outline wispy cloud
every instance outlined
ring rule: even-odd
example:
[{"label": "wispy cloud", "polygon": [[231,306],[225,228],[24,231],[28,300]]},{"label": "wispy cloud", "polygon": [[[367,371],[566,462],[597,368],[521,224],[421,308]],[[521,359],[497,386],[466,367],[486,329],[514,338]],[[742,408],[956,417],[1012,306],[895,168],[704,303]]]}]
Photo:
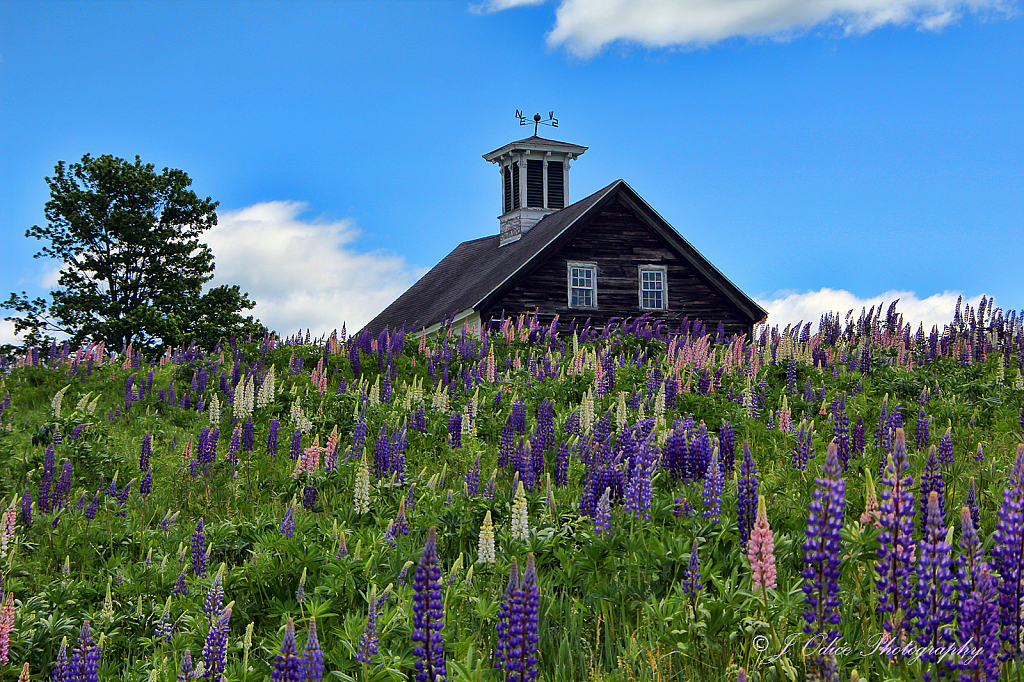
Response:
[{"label": "wispy cloud", "polygon": [[542,4],[548,0],[485,0],[477,4],[470,4],[470,11],[474,13],[490,13],[521,6],[529,6]]},{"label": "wispy cloud", "polygon": [[[824,288],[819,290],[802,293],[783,291],[758,299],[758,303],[769,312],[768,323],[782,327],[788,324],[812,322],[815,330],[822,315],[828,312],[838,313],[843,320],[847,312],[853,309],[855,318],[864,309],[869,309],[873,306],[888,305],[898,298],[897,311],[901,313],[905,322],[912,324],[915,328],[923,321],[926,331],[930,330],[932,325],[938,325],[939,329],[952,320],[957,300],[961,293],[948,291],[919,299],[914,292],[890,290],[874,297],[860,298],[848,291]],[[976,308],[982,294],[971,297],[964,296],[964,300]]]},{"label": "wispy cloud", "polygon": [[308,208],[305,203],[292,201],[272,201],[232,211],[218,211],[218,225],[205,235],[214,254],[216,267],[213,285],[238,284],[257,304],[252,313],[268,327],[285,335],[308,327],[315,334],[327,333],[345,323],[350,332],[358,329],[410,286],[421,273],[408,265],[402,257],[378,251],[359,251],[352,245],[359,233],[351,220],[326,221],[302,219]]},{"label": "wispy cloud", "polygon": [[[820,29],[836,35],[863,34],[884,26],[912,26],[921,30],[938,31],[962,18],[966,13],[1009,16],[1017,12],[1017,0],[559,0],[555,25],[547,37],[549,45],[566,49],[577,57],[590,58],[606,46],[617,41],[658,48],[671,47],[690,49],[706,46],[734,37],[787,40],[813,29]],[[488,0],[479,6],[485,11],[496,11],[524,4],[536,4],[520,0]]]}]

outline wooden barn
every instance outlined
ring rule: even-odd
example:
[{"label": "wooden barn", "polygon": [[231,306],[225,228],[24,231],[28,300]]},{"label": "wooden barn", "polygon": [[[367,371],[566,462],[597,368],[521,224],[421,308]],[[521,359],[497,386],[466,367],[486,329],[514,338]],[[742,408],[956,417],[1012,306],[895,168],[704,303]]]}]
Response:
[{"label": "wooden barn", "polygon": [[501,176],[501,210],[499,233],[461,243],[365,327],[377,333],[385,328],[435,331],[445,320],[477,329],[498,317],[533,313],[544,326],[557,314],[560,328],[588,320],[597,328],[612,318],[634,318],[645,313],[669,323],[699,319],[713,331],[721,321],[727,334],[751,333],[753,326],[768,314],[712,265],[623,180],[618,180],[579,201],[567,205],[570,164],[588,148],[534,136],[501,147],[482,158],[497,165]]}]

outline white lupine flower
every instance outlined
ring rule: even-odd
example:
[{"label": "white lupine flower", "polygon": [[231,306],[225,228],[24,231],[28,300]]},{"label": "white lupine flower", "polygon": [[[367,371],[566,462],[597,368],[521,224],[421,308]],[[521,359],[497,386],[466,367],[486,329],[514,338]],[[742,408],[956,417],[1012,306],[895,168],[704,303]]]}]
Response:
[{"label": "white lupine flower", "polygon": [[355,484],[354,499],[355,506],[357,513],[363,514],[369,511],[370,499],[370,483],[369,470],[365,450],[357,468]]},{"label": "white lupine flower", "polygon": [[519,481],[512,508],[512,534],[515,539],[528,540],[529,536],[528,519],[527,502],[522,481]]},{"label": "white lupine flower", "polygon": [[276,393],[275,380],[275,369],[273,364],[265,376],[263,382],[260,387],[256,400],[256,405],[259,409],[265,407],[273,402]]},{"label": "white lupine flower", "polygon": [[210,423],[214,425],[219,424],[221,415],[221,411],[219,399],[216,393],[214,393],[211,399],[209,407],[209,417]]},{"label": "white lupine flower", "polygon": [[588,390],[583,399],[580,410],[580,425],[583,433],[588,433],[595,420],[594,409],[594,397],[592,392]]},{"label": "white lupine flower", "polygon": [[620,429],[624,428],[628,422],[627,406],[625,400],[625,392],[623,391],[618,394],[618,401],[616,409],[616,420],[617,428]]},{"label": "white lupine flower", "polygon": [[89,401],[92,396],[92,392],[91,391],[88,393],[79,400],[75,408],[75,411],[82,412],[86,411],[88,407]]},{"label": "white lupine flower", "polygon": [[70,386],[70,383],[68,385],[56,392],[52,398],[51,405],[55,418],[59,419],[61,415],[60,415],[63,397]]},{"label": "white lupine flower", "polygon": [[490,509],[486,514],[484,522],[480,529],[478,545],[478,563],[485,563],[494,564],[496,560],[495,551],[495,542],[494,529]]},{"label": "white lupine flower", "polygon": [[89,404],[87,409],[89,413],[94,414],[97,408],[98,402],[100,398],[100,395],[96,395],[93,399]]}]

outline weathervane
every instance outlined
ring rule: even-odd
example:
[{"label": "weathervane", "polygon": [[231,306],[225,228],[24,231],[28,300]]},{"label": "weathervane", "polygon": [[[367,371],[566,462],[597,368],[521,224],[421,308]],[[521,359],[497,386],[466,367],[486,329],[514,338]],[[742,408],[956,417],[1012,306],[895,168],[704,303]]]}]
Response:
[{"label": "weathervane", "polygon": [[[532,119],[535,126],[535,131],[534,136],[537,136],[538,128],[539,124],[548,125],[554,127],[558,127],[558,120],[553,115],[553,111],[549,111],[549,116],[547,120],[542,120],[540,114],[536,113]],[[523,115],[521,110],[517,110],[515,115],[520,121],[520,125],[528,125],[530,121]]]}]

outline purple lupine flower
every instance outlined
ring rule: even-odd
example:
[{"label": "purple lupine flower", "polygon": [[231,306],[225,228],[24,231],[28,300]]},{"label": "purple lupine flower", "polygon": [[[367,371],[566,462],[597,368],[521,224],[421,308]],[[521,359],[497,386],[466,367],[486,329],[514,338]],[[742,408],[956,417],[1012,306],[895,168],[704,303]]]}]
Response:
[{"label": "purple lupine flower", "polygon": [[414,511],[416,506],[415,495],[415,491],[416,483],[412,482],[406,493],[405,500],[405,504],[406,508],[410,511]]},{"label": "purple lupine flower", "polygon": [[266,452],[270,456],[272,461],[276,461],[278,442],[279,421],[276,417],[270,421],[269,427]]},{"label": "purple lupine flower", "polygon": [[140,485],[140,493],[145,500],[151,492],[152,482],[152,469],[150,468],[145,471],[143,479]]},{"label": "purple lupine flower", "polygon": [[497,627],[496,625],[497,636],[495,658],[495,668],[502,669],[511,664],[515,658],[515,652],[520,643],[516,640],[515,627],[517,616],[515,612],[517,594],[519,590],[519,574],[517,561],[514,555],[511,559],[510,572],[503,598],[499,608]]},{"label": "purple lupine flower", "polygon": [[78,639],[78,646],[73,650],[70,663],[72,678],[81,682],[98,682],[99,678],[98,668],[101,653],[98,646],[94,642],[90,627],[90,620],[85,620],[82,625]]},{"label": "purple lupine flower", "polygon": [[690,556],[688,561],[688,565],[682,585],[684,593],[690,594],[695,596],[702,590],[701,575],[701,570],[697,539],[695,538],[692,543]]},{"label": "purple lupine flower", "polygon": [[865,445],[865,425],[863,416],[859,416],[858,419],[851,432],[851,443],[850,441],[851,457],[857,458],[863,454]]},{"label": "purple lupine flower", "polygon": [[743,458],[741,463],[737,497],[738,511],[738,525],[741,547],[746,550],[750,532],[753,526],[757,510],[758,488],[758,471],[752,456],[748,441],[744,440],[743,447]]},{"label": "purple lupine flower", "polygon": [[806,420],[802,420],[801,422],[792,454],[792,465],[794,469],[805,470],[809,459],[813,456],[812,452],[813,444],[813,426],[809,426]]},{"label": "purple lupine flower", "polygon": [[123,517],[126,515],[126,507],[132,487],[136,479],[132,479],[121,489],[117,492],[116,499],[121,508],[116,512],[116,516]]},{"label": "purple lupine flower", "polygon": [[170,622],[170,609],[169,611],[170,602],[168,601],[164,608],[154,632],[154,637],[162,638],[165,643],[169,643],[173,635],[174,629],[174,624]]},{"label": "purple lupine flower", "polygon": [[694,512],[694,508],[691,502],[685,498],[677,497],[674,499],[673,514],[674,518],[680,518],[684,517],[688,519],[692,517]]},{"label": "purple lupine flower", "polygon": [[375,478],[381,478],[385,476],[390,467],[391,449],[387,431],[387,423],[382,424],[375,442],[373,463],[374,462],[373,470]]},{"label": "purple lupine flower", "polygon": [[[992,558],[999,575],[999,618],[1002,630],[1000,636],[1004,643],[1003,660],[1014,658],[1020,659],[1021,649],[1021,636],[1024,629],[1024,546],[1024,491],[1018,478],[1010,488],[1004,490],[1003,501],[998,512],[999,519],[993,538]],[[1018,447],[1018,465],[1021,459],[1020,454],[1024,448],[1023,444]]]},{"label": "purple lupine flower", "polygon": [[716,450],[712,455],[705,481],[703,502],[704,506],[703,517],[711,518],[714,523],[720,523],[721,503],[721,497],[723,489],[723,474]]},{"label": "purple lupine flower", "polygon": [[977,500],[977,495],[974,477],[969,477],[969,485],[964,504],[969,510],[974,527],[977,528],[980,524],[980,511]]},{"label": "purple lupine flower", "polygon": [[482,457],[478,454],[473,463],[467,471],[464,483],[463,492],[467,498],[471,498],[476,497],[479,493],[480,458]]},{"label": "purple lupine flower", "polygon": [[436,526],[429,529],[426,543],[414,576],[413,617],[414,632],[411,639],[416,644],[412,653],[416,658],[417,682],[442,682],[448,678],[444,656],[442,631],[444,623],[443,601],[441,587],[441,570],[438,563],[437,552]]},{"label": "purple lupine flower", "polygon": [[377,597],[375,586],[371,591],[368,607],[367,621],[360,642],[360,647],[355,657],[359,662],[369,664],[378,651],[379,639],[377,624],[378,619],[383,613],[382,599]]},{"label": "purple lupine flower", "polygon": [[724,471],[732,472],[734,470],[735,448],[735,444],[734,429],[730,422],[723,419],[721,428],[718,435],[720,460],[724,463]]},{"label": "purple lupine flower", "polygon": [[611,528],[610,492],[610,488],[606,487],[605,490],[597,504],[594,517],[594,528],[596,536],[599,538],[605,534],[610,532]]},{"label": "purple lupine flower", "polygon": [[280,533],[285,536],[291,538],[294,536],[295,525],[294,516],[294,506],[289,502],[279,527]]},{"label": "purple lupine flower", "polygon": [[32,504],[32,499],[30,490],[26,488],[23,493],[21,499],[21,506],[19,519],[19,523],[26,528],[30,526],[32,521],[32,514],[31,510]]},{"label": "purple lupine flower", "polygon": [[294,461],[298,459],[302,450],[301,443],[302,433],[300,428],[296,428],[296,429],[292,436],[290,446],[290,459]]},{"label": "purple lupine flower", "polygon": [[90,520],[95,519],[98,509],[99,497],[101,493],[101,488],[95,494],[93,499],[89,506],[84,511],[85,518]]},{"label": "purple lupine flower", "polygon": [[455,449],[461,447],[461,433],[462,417],[461,413],[454,411],[451,415],[448,425],[448,447]]},{"label": "purple lupine flower", "polygon": [[920,520],[920,528],[924,536],[927,523],[929,496],[932,491],[937,493],[940,519],[945,517],[945,485],[942,473],[940,469],[935,445],[929,447],[929,453],[924,470],[921,475],[920,490],[921,501]]},{"label": "purple lupine flower", "polygon": [[957,602],[962,608],[970,595],[977,585],[977,576],[983,564],[983,552],[980,539],[969,508],[965,505],[961,510],[961,537],[959,543],[960,553],[957,560],[957,583],[958,595]]},{"label": "purple lupine flower", "polygon": [[[951,568],[952,562],[950,545],[946,540],[946,529],[943,522],[937,490],[928,493],[927,518],[920,549],[920,554],[916,569],[918,576],[916,600],[909,617],[916,627],[918,643],[923,647],[938,647],[945,630],[952,624],[954,614],[951,599],[954,586]],[[937,659],[930,649],[923,653],[923,660],[933,662]]]},{"label": "purple lupine flower", "polygon": [[908,614],[913,589],[911,579],[915,551],[912,538],[914,513],[913,478],[907,474],[906,443],[904,430],[896,427],[893,442],[893,451],[889,460],[880,506],[882,527],[879,536],[880,546],[876,555],[877,559],[876,568],[879,576],[877,586],[880,593],[878,611],[890,614],[884,624],[886,630],[901,643],[902,629],[894,620],[898,613]]},{"label": "purple lupine flower", "polygon": [[191,571],[194,575],[205,578],[207,576],[206,555],[206,541],[203,524],[203,516],[198,521],[192,539]]},{"label": "purple lupine flower", "polygon": [[508,672],[508,680],[518,682],[531,682],[538,677],[538,630],[539,588],[537,584],[534,554],[529,552],[522,577],[512,595],[512,601],[508,609],[510,616],[507,621],[505,656],[503,666]]},{"label": "purple lupine flower", "polygon": [[241,441],[241,450],[244,452],[252,452],[254,449],[254,426],[251,415],[247,417],[245,424],[242,426]]},{"label": "purple lupine flower", "polygon": [[224,593],[221,574],[219,572],[214,578],[209,589],[203,605],[203,611],[206,612],[208,624],[212,627],[221,614],[224,606],[223,601],[224,597]]},{"label": "purple lupine flower", "polygon": [[305,662],[299,654],[299,650],[295,642],[295,622],[289,617],[288,622],[285,626],[285,637],[281,644],[281,650],[273,664],[273,671],[270,675],[271,682],[302,682],[305,678]]},{"label": "purple lupine flower", "polygon": [[236,464],[238,461],[238,456],[237,454],[241,446],[242,432],[242,426],[239,425],[235,427],[230,438],[227,456],[227,461],[232,464]]},{"label": "purple lupine flower", "polygon": [[60,509],[67,505],[70,492],[72,472],[72,465],[70,459],[64,461],[62,467],[61,474],[54,487],[54,494],[51,509]]},{"label": "purple lupine flower", "polygon": [[512,406],[509,419],[509,422],[513,428],[514,433],[520,435],[524,435],[526,430],[526,407],[524,399],[520,397],[515,400]]},{"label": "purple lupine flower", "polygon": [[139,463],[140,471],[145,472],[149,467],[149,463],[152,447],[150,433],[147,431],[141,442]]},{"label": "purple lupine flower", "polygon": [[837,443],[839,460],[842,466],[844,472],[849,466],[850,449],[849,434],[849,420],[846,409],[846,397],[845,392],[840,395],[838,402],[832,414],[834,439]]},{"label": "purple lupine flower", "polygon": [[73,676],[67,653],[67,647],[68,641],[66,635],[62,641],[58,653],[52,678],[52,682],[76,682],[76,678]]},{"label": "purple lupine flower", "polygon": [[232,611],[229,605],[211,626],[204,644],[203,651],[205,670],[203,679],[207,682],[219,682],[226,668],[227,656],[227,639],[229,628],[229,622]]},{"label": "purple lupine flower", "polygon": [[938,454],[939,456],[939,462],[944,465],[952,465],[954,462],[954,451],[951,434],[951,427],[948,427],[940,442]]},{"label": "purple lupine flower", "polygon": [[394,531],[395,535],[408,535],[410,529],[406,515],[404,499],[400,503],[394,522]]},{"label": "purple lupine flower", "polygon": [[[994,681],[999,679],[1000,666],[999,655],[1000,638],[997,634],[1000,629],[998,578],[992,574],[987,566],[983,565],[980,569],[976,581],[976,585],[962,605],[958,622],[959,630],[957,639],[961,645],[972,649],[970,658],[961,657],[961,662],[957,663],[957,668],[964,672],[960,679]],[[980,655],[973,656],[976,649],[980,649]]]},{"label": "purple lupine flower", "polygon": [[925,412],[924,408],[922,407],[916,422],[915,437],[915,444],[918,450],[923,450],[929,447],[930,443],[929,424],[930,421]]},{"label": "purple lupine flower", "polygon": [[816,634],[827,633],[827,639],[833,639],[838,636],[838,628],[833,627],[840,623],[839,570],[841,550],[841,532],[846,501],[845,496],[845,482],[841,477],[837,443],[833,441],[828,447],[824,469],[824,477],[816,479],[817,486],[810,504],[806,530],[807,539],[803,546],[805,554],[805,568],[801,575],[806,579],[803,588],[806,594],[805,601],[809,608],[803,615],[808,624],[804,627],[805,634]]},{"label": "purple lupine flower", "polygon": [[183,655],[181,665],[175,682],[186,682],[191,679],[192,679],[193,665],[191,650],[186,649]]},{"label": "purple lupine flower", "polygon": [[569,448],[564,441],[560,443],[556,458],[555,486],[560,487],[568,485]]},{"label": "purple lupine flower", "polygon": [[302,503],[304,508],[310,511],[313,511],[316,502],[317,494],[317,489],[315,485],[307,485],[304,489],[303,501]]},{"label": "purple lupine flower", "polygon": [[307,630],[307,638],[303,653],[303,658],[305,665],[305,682],[321,682],[324,672],[323,653],[318,639],[316,627],[316,620],[314,616],[311,616]]}]

